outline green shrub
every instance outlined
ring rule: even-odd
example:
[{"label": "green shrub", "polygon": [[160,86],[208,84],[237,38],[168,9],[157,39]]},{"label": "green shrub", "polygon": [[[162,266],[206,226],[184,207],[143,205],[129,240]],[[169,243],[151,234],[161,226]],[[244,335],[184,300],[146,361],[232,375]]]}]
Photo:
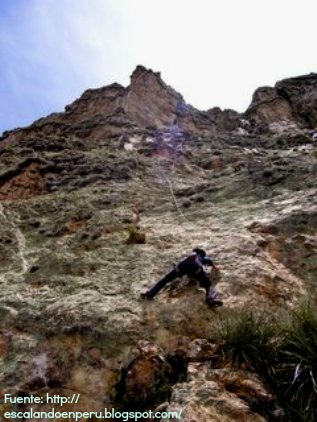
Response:
[{"label": "green shrub", "polygon": [[128,226],[128,237],[126,240],[126,244],[142,244],[146,243],[146,236],[144,232],[140,231],[140,230],[139,226],[135,224],[132,224]]},{"label": "green shrub", "polygon": [[311,304],[304,303],[291,313],[277,313],[274,317],[265,312],[251,310],[245,311],[233,311],[216,318],[212,330],[212,336],[210,340],[214,341],[218,346],[211,362],[218,367],[231,367],[255,371],[275,393],[279,402],[286,409],[288,421],[317,421],[317,313]]},{"label": "green shrub", "polygon": [[235,312],[219,320],[216,325],[214,335],[219,346],[216,355],[220,364],[222,360],[222,365],[245,369],[250,369],[261,372],[266,376],[274,370],[272,365],[274,361],[278,343],[277,337],[277,326],[263,313],[259,313],[252,311],[244,311],[237,313]]},{"label": "green shrub", "polygon": [[309,416],[317,407],[317,313],[310,304],[304,303],[291,315],[289,320],[283,328],[283,341],[278,354],[278,363],[276,369],[276,385],[280,390],[283,399],[290,403],[296,409],[303,409],[302,412]]}]

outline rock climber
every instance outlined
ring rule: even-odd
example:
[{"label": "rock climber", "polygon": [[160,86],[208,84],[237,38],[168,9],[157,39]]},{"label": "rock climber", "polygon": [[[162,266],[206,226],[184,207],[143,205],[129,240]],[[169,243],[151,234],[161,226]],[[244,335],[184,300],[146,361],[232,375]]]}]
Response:
[{"label": "rock climber", "polygon": [[175,268],[153,286],[141,294],[141,298],[150,300],[168,283],[183,275],[187,275],[197,280],[206,291],[206,304],[213,306],[220,306],[224,303],[218,298],[218,293],[211,285],[210,279],[204,268],[205,265],[211,266],[214,270],[218,270],[211,257],[207,256],[205,250],[200,248],[195,248],[190,255],[176,264]]}]

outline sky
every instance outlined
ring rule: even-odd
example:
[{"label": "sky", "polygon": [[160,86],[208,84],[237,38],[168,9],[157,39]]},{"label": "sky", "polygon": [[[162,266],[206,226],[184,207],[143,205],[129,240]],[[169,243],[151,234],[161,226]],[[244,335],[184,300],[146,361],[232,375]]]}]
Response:
[{"label": "sky", "polygon": [[53,112],[63,111],[65,106],[75,100],[88,88],[95,88],[115,82],[127,86],[132,72],[139,63],[160,73],[164,81],[182,94],[186,101],[202,111],[216,106],[234,109],[240,112],[245,111],[251,101],[254,90],[260,86],[272,86],[281,79],[317,71],[316,37],[316,0],[0,0],[0,133],[6,130],[25,126],[37,119]]}]

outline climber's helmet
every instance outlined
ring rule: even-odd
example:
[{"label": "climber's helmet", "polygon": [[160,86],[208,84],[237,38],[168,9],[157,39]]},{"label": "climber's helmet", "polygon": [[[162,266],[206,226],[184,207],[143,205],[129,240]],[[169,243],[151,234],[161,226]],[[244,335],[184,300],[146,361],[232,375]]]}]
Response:
[{"label": "climber's helmet", "polygon": [[205,257],[206,255],[206,253],[204,249],[199,248],[195,248],[194,250],[193,248],[193,252],[194,252],[201,257]]}]

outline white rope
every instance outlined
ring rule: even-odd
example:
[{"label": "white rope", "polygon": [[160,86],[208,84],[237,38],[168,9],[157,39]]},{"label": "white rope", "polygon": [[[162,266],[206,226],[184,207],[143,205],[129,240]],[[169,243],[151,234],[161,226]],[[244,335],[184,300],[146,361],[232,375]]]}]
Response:
[{"label": "white rope", "polygon": [[159,170],[160,172],[167,182],[169,186],[170,192],[173,199],[173,201],[177,210],[179,214],[185,221],[189,221],[185,215],[184,215],[179,206],[174,193],[172,184],[170,180],[168,178],[163,172],[164,171]]}]

